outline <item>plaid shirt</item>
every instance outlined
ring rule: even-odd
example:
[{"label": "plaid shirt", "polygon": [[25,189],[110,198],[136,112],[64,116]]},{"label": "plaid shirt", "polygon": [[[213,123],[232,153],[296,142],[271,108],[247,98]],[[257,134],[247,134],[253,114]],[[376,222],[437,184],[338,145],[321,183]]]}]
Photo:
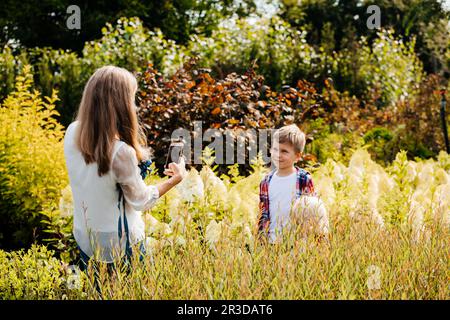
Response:
[{"label": "plaid shirt", "polygon": [[[261,234],[262,233],[267,234],[270,223],[269,200],[269,185],[272,178],[276,170],[273,170],[264,177],[260,184],[260,197],[259,210],[258,229],[258,233]],[[296,186],[296,200],[302,195],[315,195],[311,174],[303,169],[295,167],[297,175]]]}]

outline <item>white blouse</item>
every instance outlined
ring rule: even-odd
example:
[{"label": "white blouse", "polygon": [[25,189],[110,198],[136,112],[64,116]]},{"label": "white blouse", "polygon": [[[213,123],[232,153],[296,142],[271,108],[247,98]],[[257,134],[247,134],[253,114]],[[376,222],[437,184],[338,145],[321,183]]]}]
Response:
[{"label": "white blouse", "polygon": [[159,197],[159,193],[156,186],[145,184],[141,177],[135,150],[123,141],[116,140],[113,147],[110,170],[101,177],[97,176],[98,166],[95,162],[87,166],[81,153],[76,146],[75,140],[78,121],[74,121],[67,129],[64,138],[64,151],[74,203],[74,213],[73,230],[75,239],[81,250],[91,257],[95,254],[96,259],[106,262],[112,262],[123,256],[125,248],[126,239],[123,218],[121,223],[122,231],[122,239],[119,239],[119,218],[123,213],[122,203],[118,209],[118,191],[115,183],[119,183],[124,193],[126,214],[130,235],[131,244],[135,244],[140,241],[145,239],[145,226],[140,212],[150,209]]}]

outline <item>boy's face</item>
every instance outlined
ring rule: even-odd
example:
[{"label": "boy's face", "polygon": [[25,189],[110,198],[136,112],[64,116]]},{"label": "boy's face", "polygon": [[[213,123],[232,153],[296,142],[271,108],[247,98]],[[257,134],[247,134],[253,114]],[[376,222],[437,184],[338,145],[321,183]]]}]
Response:
[{"label": "boy's face", "polygon": [[300,160],[301,156],[301,152],[295,152],[294,147],[289,143],[279,143],[274,140],[271,150],[271,159],[274,165],[279,169],[286,169],[292,167],[296,162]]}]

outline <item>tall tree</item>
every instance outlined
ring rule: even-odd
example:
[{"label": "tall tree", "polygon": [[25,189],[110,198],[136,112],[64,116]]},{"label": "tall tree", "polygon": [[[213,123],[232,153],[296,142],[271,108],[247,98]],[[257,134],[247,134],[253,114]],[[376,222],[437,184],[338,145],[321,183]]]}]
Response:
[{"label": "tall tree", "polygon": [[[369,15],[366,11],[369,5],[376,4],[381,9],[381,28],[393,28],[397,36],[402,36],[406,41],[416,37],[416,51],[422,61],[427,72],[435,72],[440,69],[448,72],[446,56],[450,50],[450,36],[449,25],[450,13],[443,8],[442,1],[436,0],[379,0],[375,2],[366,0],[281,0],[281,14],[283,18],[294,26],[306,28],[309,32],[308,42],[313,45],[338,50],[347,47],[351,47],[353,42],[361,36],[366,36],[371,42],[377,32],[368,28],[366,24]],[[330,25],[333,32],[334,42],[330,48]]]},{"label": "tall tree", "polygon": [[[18,40],[24,47],[47,46],[80,51],[83,47],[85,42],[101,36],[101,28],[108,22],[114,22],[120,17],[125,16],[129,17],[134,16],[140,17],[148,28],[159,28],[167,37],[186,44],[191,34],[210,34],[223,18],[236,14],[240,16],[244,16],[254,12],[256,7],[253,0],[145,0],[141,1],[133,0],[101,0],[97,1],[79,0],[23,0],[19,2],[14,0],[2,0],[0,4],[0,45],[12,40]],[[81,30],[75,29],[71,30],[66,26],[66,22],[70,15],[66,9],[71,5],[79,6],[81,13]]]}]

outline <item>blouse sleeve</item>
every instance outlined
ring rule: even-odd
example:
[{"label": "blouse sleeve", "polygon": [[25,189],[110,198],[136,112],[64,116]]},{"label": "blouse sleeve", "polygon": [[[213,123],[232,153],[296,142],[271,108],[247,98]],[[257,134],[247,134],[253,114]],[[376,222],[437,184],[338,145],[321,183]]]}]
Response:
[{"label": "blouse sleeve", "polygon": [[112,172],[123,191],[126,202],[130,205],[137,211],[144,211],[151,208],[159,197],[159,192],[156,186],[144,184],[145,183],[140,175],[136,153],[133,148],[123,143],[113,157],[112,162]]}]

